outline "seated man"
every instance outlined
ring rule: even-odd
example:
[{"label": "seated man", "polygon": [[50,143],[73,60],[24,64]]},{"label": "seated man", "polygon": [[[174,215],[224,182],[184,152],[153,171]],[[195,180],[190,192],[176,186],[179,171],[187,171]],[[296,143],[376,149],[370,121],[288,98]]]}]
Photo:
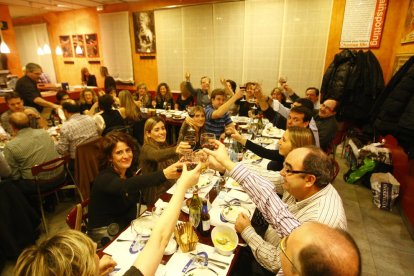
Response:
[{"label": "seated man", "polygon": [[223,134],[226,126],[233,125],[229,115],[228,116],[228,111],[231,107],[237,100],[243,96],[242,92],[240,90],[235,93],[226,103],[225,100],[225,91],[222,89],[215,89],[211,95],[211,104],[205,108],[206,122],[206,131],[210,132],[215,134],[217,139]]},{"label": "seated man", "polygon": [[206,107],[210,102],[210,97],[209,99],[210,93],[210,86],[211,80],[208,76],[203,76],[200,81],[201,87],[201,88],[194,89],[190,81],[190,78],[191,74],[187,72],[185,75],[186,81],[186,87],[192,96],[197,98],[197,106],[201,106]]},{"label": "seated man", "polygon": [[78,145],[89,139],[93,137],[99,136],[97,127],[93,118],[93,117],[86,115],[81,115],[79,105],[78,106],[74,100],[67,100],[62,103],[62,107],[66,120],[63,124],[61,128],[59,141],[56,146],[58,153],[63,155],[70,152],[70,157],[72,162],[71,169],[75,158],[76,148]]},{"label": "seated man", "polygon": [[[23,193],[28,194],[34,194],[37,190],[36,186],[31,182],[34,178],[31,171],[32,166],[46,162],[59,157],[52,139],[46,131],[42,129],[34,129],[30,128],[29,119],[25,113],[21,112],[15,112],[10,117],[10,124],[16,136],[4,146],[4,155],[11,169],[11,178],[16,181],[16,183]],[[49,172],[42,173],[38,178],[44,180],[57,179],[54,182],[46,185],[41,185],[41,189],[46,191],[60,185],[65,178],[64,170],[61,166],[57,169]]]},{"label": "seated man", "polygon": [[320,144],[321,148],[326,151],[328,149],[331,142],[335,137],[336,133],[338,129],[338,123],[335,117],[338,104],[337,100],[332,99],[328,99],[320,106],[319,113],[315,118],[316,124],[318,128],[319,132],[319,136]]},{"label": "seated man", "polygon": [[[285,272],[289,275],[297,274],[308,275],[360,275],[361,265],[360,252],[351,236],[343,230],[334,229],[326,225],[315,222],[308,222],[301,225],[301,221],[294,217],[291,212],[296,211],[298,216],[302,217],[305,221],[315,221],[320,220],[329,225],[333,225],[343,228],[347,227],[345,217],[341,215],[341,206],[338,194],[332,191],[329,182],[330,176],[326,169],[315,161],[328,158],[322,152],[314,147],[296,149],[289,154],[286,160],[286,166],[282,171],[286,180],[284,200],[280,199],[275,190],[273,184],[261,177],[251,172],[242,163],[236,164],[230,160],[224,145],[217,141],[216,145],[218,149],[214,151],[203,149],[212,157],[208,158],[216,167],[218,162],[228,171],[230,176],[242,186],[273,229],[280,240],[277,249],[267,253],[266,258],[273,258],[282,268],[278,274]],[[321,191],[328,192],[325,200],[317,200],[323,193],[316,197],[314,202],[309,195],[316,186],[325,186]],[[303,191],[297,190],[297,196],[300,201],[296,205],[296,200],[291,194],[296,193],[296,186],[294,182],[302,182]],[[317,179],[316,168],[324,171],[324,175]],[[264,253],[261,243],[257,248],[255,254]],[[307,206],[299,206],[302,200],[309,200]],[[323,203],[330,206],[316,206]],[[293,202],[286,205],[285,200]],[[239,214],[238,221],[244,216]],[[312,209],[308,213],[307,208]]]},{"label": "seated man", "polygon": [[306,95],[305,97],[313,102],[314,106],[314,110],[317,115],[320,107],[319,98],[319,89],[315,87],[310,87],[306,89],[305,95]]},{"label": "seated man", "polygon": [[41,117],[39,113],[34,107],[24,106],[24,102],[18,94],[13,92],[6,95],[5,99],[9,109],[1,115],[1,122],[4,129],[11,135],[13,131],[9,123],[9,119],[12,113],[17,112],[24,112],[29,118],[31,128],[47,128],[47,123],[45,119]]}]

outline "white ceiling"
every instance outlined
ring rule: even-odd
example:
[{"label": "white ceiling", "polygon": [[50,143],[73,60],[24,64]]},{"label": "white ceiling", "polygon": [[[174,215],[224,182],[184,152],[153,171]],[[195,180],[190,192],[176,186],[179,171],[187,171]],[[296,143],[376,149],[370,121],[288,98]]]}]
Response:
[{"label": "white ceiling", "polygon": [[64,11],[92,7],[96,7],[110,4],[132,2],[139,2],[139,0],[28,0],[0,0],[0,4],[4,4],[9,6],[9,10],[12,18],[24,17],[37,15],[42,14],[53,11]]}]

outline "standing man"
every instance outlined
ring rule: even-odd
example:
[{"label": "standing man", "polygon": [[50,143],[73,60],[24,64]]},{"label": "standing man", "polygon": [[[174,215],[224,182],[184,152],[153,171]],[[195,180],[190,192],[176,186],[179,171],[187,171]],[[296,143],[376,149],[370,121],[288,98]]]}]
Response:
[{"label": "standing man", "polygon": [[210,102],[210,86],[211,80],[208,76],[203,76],[201,79],[201,88],[194,89],[190,81],[190,78],[191,74],[187,72],[185,76],[186,82],[186,87],[193,97],[197,97],[197,105],[199,106],[206,107]]},{"label": "standing man", "polygon": [[58,142],[56,146],[58,153],[63,154],[70,153],[71,162],[70,167],[73,168],[77,146],[90,138],[98,136],[98,130],[94,120],[92,116],[86,115],[81,115],[79,105],[77,105],[75,101],[70,99],[62,103],[62,107],[66,120],[63,124],[61,128],[60,137]]},{"label": "standing man", "polygon": [[313,102],[314,106],[314,110],[316,114],[317,114],[320,107],[319,98],[319,89],[315,87],[310,87],[308,88],[307,88],[305,93],[305,97]]},{"label": "standing man", "polygon": [[226,126],[233,125],[233,123],[228,113],[229,110],[234,103],[243,96],[243,91],[239,90],[225,103],[225,93],[224,89],[215,89],[211,94],[211,103],[205,108],[206,122],[206,131],[210,132],[215,134],[217,139],[223,134]]},{"label": "standing man", "polygon": [[21,97],[25,102],[27,106],[35,107],[40,113],[43,109],[43,107],[47,107],[55,109],[59,108],[60,106],[48,101],[43,99],[40,92],[37,87],[37,83],[39,79],[42,74],[42,68],[38,64],[32,63],[28,63],[25,67],[26,72],[24,76],[17,81],[15,90],[18,92]]},{"label": "standing man", "polygon": [[335,117],[338,104],[337,100],[331,99],[327,99],[321,104],[318,115],[315,118],[316,124],[318,128],[319,132],[320,147],[324,150],[327,150],[331,142],[335,137],[336,133],[338,129],[338,123]]},{"label": "standing man", "polygon": [[36,109],[32,107],[24,106],[24,103],[19,94],[13,92],[6,95],[5,99],[9,109],[1,115],[1,122],[4,129],[11,135],[13,134],[12,128],[9,122],[9,119],[12,114],[16,112],[24,112],[28,116],[30,123],[31,128],[47,128],[47,123],[45,119],[41,117],[39,113]]}]

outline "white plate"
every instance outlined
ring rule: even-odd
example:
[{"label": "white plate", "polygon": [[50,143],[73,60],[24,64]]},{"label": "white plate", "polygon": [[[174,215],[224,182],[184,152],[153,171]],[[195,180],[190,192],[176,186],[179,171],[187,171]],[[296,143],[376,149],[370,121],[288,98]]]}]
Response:
[{"label": "white plate", "polygon": [[231,223],[235,223],[239,213],[244,213],[250,217],[251,214],[249,210],[241,206],[237,206],[231,205],[233,206],[228,206],[223,208],[221,212],[221,214],[225,220],[226,220]]},{"label": "white plate", "polygon": [[276,140],[266,137],[260,137],[256,139],[255,142],[262,144],[271,144]]},{"label": "white plate", "polygon": [[140,217],[136,219],[131,222],[131,225],[133,229],[137,234],[146,235],[151,235],[152,231],[152,230],[155,226],[155,221],[152,215],[147,216],[141,217]]},{"label": "white plate", "polygon": [[198,268],[194,268],[187,271],[184,275],[185,276],[191,276],[189,275],[196,276],[214,276],[218,275],[218,273],[212,269],[208,267],[200,267]]},{"label": "white plate", "polygon": [[270,127],[272,128],[267,128],[263,130],[262,135],[263,136],[277,138],[281,138],[283,135],[284,131],[281,129],[279,129],[274,127]]},{"label": "white plate", "polygon": [[164,254],[165,255],[171,255],[175,253],[177,249],[177,243],[174,238],[171,238],[165,249]]}]

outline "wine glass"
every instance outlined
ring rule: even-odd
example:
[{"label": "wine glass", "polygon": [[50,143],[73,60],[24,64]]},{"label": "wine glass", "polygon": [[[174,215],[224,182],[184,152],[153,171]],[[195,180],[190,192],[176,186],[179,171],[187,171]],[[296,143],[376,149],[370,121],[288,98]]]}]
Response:
[{"label": "wine glass", "polygon": [[188,114],[192,119],[195,115],[194,110],[194,107],[192,106],[186,106],[186,109]]},{"label": "wine glass", "polygon": [[152,106],[155,110],[156,106],[156,101],[152,101]]},{"label": "wine glass", "polygon": [[196,144],[196,137],[192,135],[188,135],[184,136],[184,137],[183,141],[188,143],[191,147],[193,149],[195,148]]},{"label": "wine glass", "polygon": [[202,150],[200,149],[193,152],[193,162],[197,164],[200,163],[202,164],[201,169],[201,173],[203,173],[207,170],[208,166],[208,155]]},{"label": "wine glass", "polygon": [[243,92],[243,96],[240,100],[241,102],[245,102],[246,100],[246,86],[240,86],[240,90],[244,91]]},{"label": "wine glass", "polygon": [[214,150],[215,148],[215,144],[214,142],[216,138],[214,133],[203,133],[200,138],[200,142],[203,148],[207,148],[211,150]]},{"label": "wine glass", "polygon": [[227,144],[230,145],[232,143],[232,139],[231,135],[232,135],[234,131],[233,132],[233,127],[229,126],[225,126],[225,143],[227,140]]}]

